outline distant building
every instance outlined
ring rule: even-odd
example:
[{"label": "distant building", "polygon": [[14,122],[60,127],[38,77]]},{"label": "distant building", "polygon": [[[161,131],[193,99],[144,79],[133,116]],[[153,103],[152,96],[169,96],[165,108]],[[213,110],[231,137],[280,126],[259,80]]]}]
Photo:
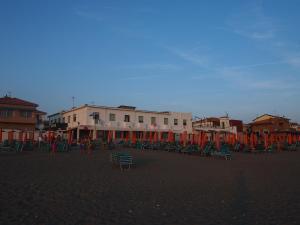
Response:
[{"label": "distant building", "polygon": [[243,122],[240,120],[236,120],[232,119],[227,116],[223,116],[225,117],[212,117],[196,120],[193,121],[193,128],[195,132],[199,131],[216,132],[228,132],[236,134],[243,132]]},{"label": "distant building", "polygon": [[48,129],[51,130],[66,130],[68,125],[65,121],[65,117],[63,117],[63,115],[64,111],[59,112],[54,114],[49,115],[48,118],[48,124],[49,122]]},{"label": "distant building", "polygon": [[[14,132],[20,131],[25,132],[31,132],[31,136],[36,129],[42,129],[43,122],[46,114],[45,112],[40,111],[37,109],[38,105],[37,104],[20,99],[7,96],[0,98],[0,132]],[[4,139],[8,137],[4,135]]]},{"label": "distant building", "polygon": [[158,132],[163,135],[167,135],[168,130],[178,134],[185,131],[190,135],[192,132],[192,114],[190,113],[171,112],[167,111],[163,112],[140,110],[130,106],[108,107],[104,106],[84,105],[62,113],[62,120],[68,124],[68,130],[73,130],[74,136],[77,139],[87,135],[100,138],[106,136],[108,131],[113,131],[113,138],[120,138],[121,136],[132,135],[134,132],[136,136],[139,136],[141,132]]},{"label": "distant building", "polygon": [[264,114],[254,119],[252,123],[249,124],[250,126],[251,131],[256,133],[259,135],[264,134],[262,133],[281,132],[290,132],[295,130],[290,126],[290,119],[284,117],[271,115],[269,114]]},{"label": "distant building", "polygon": [[293,122],[294,123],[290,123],[291,128],[295,130],[296,131],[300,131],[300,124]]}]

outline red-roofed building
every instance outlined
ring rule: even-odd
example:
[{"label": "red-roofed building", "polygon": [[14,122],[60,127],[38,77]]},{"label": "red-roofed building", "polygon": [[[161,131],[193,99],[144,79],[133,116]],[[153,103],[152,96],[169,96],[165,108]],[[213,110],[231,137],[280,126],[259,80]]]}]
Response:
[{"label": "red-roofed building", "polygon": [[284,117],[271,115],[267,114],[264,114],[254,119],[252,123],[250,123],[251,131],[259,134],[275,132],[291,132],[296,130],[294,129],[292,129],[290,125],[290,119]]},{"label": "red-roofed building", "polygon": [[41,122],[46,113],[41,111],[37,110],[38,104],[27,101],[20,99],[7,96],[3,96],[5,97],[0,98],[0,130],[4,131],[24,131],[33,132],[38,126]]}]

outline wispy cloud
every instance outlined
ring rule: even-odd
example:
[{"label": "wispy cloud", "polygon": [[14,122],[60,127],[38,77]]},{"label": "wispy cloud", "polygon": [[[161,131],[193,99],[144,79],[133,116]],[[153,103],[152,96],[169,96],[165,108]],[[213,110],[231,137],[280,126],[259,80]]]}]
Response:
[{"label": "wispy cloud", "polygon": [[226,30],[230,30],[235,33],[242,36],[253,39],[258,40],[265,40],[274,38],[276,34],[277,28],[274,23],[271,17],[266,16],[263,10],[263,6],[261,2],[256,4],[253,6],[247,6],[247,8],[243,10],[239,10],[235,15],[234,13],[227,22]]},{"label": "wispy cloud", "polygon": [[272,91],[281,90],[281,91],[285,90],[289,90],[297,88],[297,85],[292,82],[287,78],[286,77],[276,78],[271,76],[267,77],[262,75],[256,74],[254,74],[248,71],[231,69],[230,67],[225,67],[221,69],[218,69],[218,73],[223,80],[232,83],[232,84],[237,86],[237,88],[252,90],[257,90]]},{"label": "wispy cloud", "polygon": [[210,63],[209,63],[210,61],[207,55],[202,54],[198,54],[194,52],[194,48],[192,51],[188,51],[173,47],[165,46],[163,47],[168,50],[168,51],[186,61],[197,65],[206,68],[208,68]]},{"label": "wispy cloud", "polygon": [[125,76],[121,78],[119,78],[119,80],[126,81],[142,80],[147,80],[155,78],[158,78],[162,76],[159,75],[138,75],[134,76]]},{"label": "wispy cloud", "polygon": [[83,18],[93,20],[100,22],[104,21],[103,20],[103,17],[100,16],[99,13],[94,13],[92,12],[79,9],[74,9],[74,14]]},{"label": "wispy cloud", "polygon": [[163,71],[169,70],[171,71],[178,70],[182,69],[182,67],[178,65],[165,63],[147,63],[149,64],[144,64],[128,65],[124,66],[125,68],[132,69],[152,70],[165,70]]},{"label": "wispy cloud", "polygon": [[287,62],[283,60],[279,60],[281,61],[266,62],[254,64],[244,65],[237,66],[227,67],[234,70],[245,69],[249,69],[253,68],[266,66],[273,65],[282,64]]}]

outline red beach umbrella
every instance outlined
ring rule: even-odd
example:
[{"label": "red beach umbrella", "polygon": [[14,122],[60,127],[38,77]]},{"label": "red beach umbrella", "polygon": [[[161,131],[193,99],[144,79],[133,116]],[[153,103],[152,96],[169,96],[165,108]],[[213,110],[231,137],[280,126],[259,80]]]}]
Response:
[{"label": "red beach umbrella", "polygon": [[172,133],[169,129],[168,134],[168,136],[167,141],[170,142],[171,142],[171,137]]},{"label": "red beach umbrella", "polygon": [[149,136],[149,140],[152,144],[153,140],[153,134],[151,130]]},{"label": "red beach umbrella", "polygon": [[158,141],[158,133],[156,132],[154,132],[154,136],[153,139],[154,143],[157,143]]},{"label": "red beach umbrella", "polygon": [[136,142],[136,132],[133,131],[132,136],[132,143],[135,144]]},{"label": "red beach umbrella", "polygon": [[13,141],[13,131],[9,131],[8,134],[8,141],[11,142]]},{"label": "red beach umbrella", "polygon": [[130,141],[129,140],[130,132],[128,132],[130,131],[126,132],[126,142]]},{"label": "red beach umbrella", "polygon": [[204,148],[206,143],[207,143],[207,134],[204,132],[202,136],[201,145],[202,150]]},{"label": "red beach umbrella", "polygon": [[253,145],[255,144],[254,141],[254,133],[251,133],[250,138],[250,145],[253,150],[255,146]]},{"label": "red beach umbrella", "polygon": [[198,140],[197,143],[198,141],[198,146],[201,147],[202,131],[199,135],[198,133]]},{"label": "red beach umbrella", "polygon": [[215,136],[215,141],[217,149],[218,150],[220,150],[220,135],[218,131]]},{"label": "red beach umbrella", "polygon": [[293,136],[293,143],[296,143],[297,141],[297,137],[295,133]]},{"label": "red beach umbrella", "polygon": [[266,150],[269,146],[269,143],[268,145],[269,141],[269,137],[268,134],[264,134],[264,146]]},{"label": "red beach umbrella", "polygon": [[247,134],[243,134],[243,141],[244,143],[242,144],[247,145],[249,144],[248,141],[248,134],[246,133]]},{"label": "red beach umbrella", "polygon": [[0,143],[2,143],[2,128],[0,128]]},{"label": "red beach umbrella", "polygon": [[292,136],[290,132],[288,135],[288,144],[291,145],[292,143]]},{"label": "red beach umbrella", "polygon": [[19,134],[19,141],[23,141],[23,131],[20,131]]}]

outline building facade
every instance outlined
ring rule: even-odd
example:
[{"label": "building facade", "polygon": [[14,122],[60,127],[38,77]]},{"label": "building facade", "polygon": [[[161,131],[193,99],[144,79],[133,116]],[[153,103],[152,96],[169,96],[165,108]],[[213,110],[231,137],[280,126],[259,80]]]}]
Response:
[{"label": "building facade", "polygon": [[195,133],[202,131],[207,132],[227,132],[236,134],[243,132],[243,122],[240,120],[236,120],[232,119],[227,116],[223,116],[225,117],[218,117],[220,118],[215,117],[211,117],[197,120],[193,121],[193,129]]},{"label": "building facade", "polygon": [[63,115],[64,111],[62,111],[57,113],[49,115],[48,118],[48,130],[66,130],[68,125],[65,121],[65,119]]},{"label": "building facade", "polygon": [[0,125],[1,139],[21,139],[21,133],[23,137],[24,132],[28,136],[34,136],[34,132],[36,129],[40,129],[46,114],[44,112],[37,110],[38,105],[21,99],[9,97],[10,96],[6,96],[0,99]]},{"label": "building facade", "polygon": [[290,132],[294,130],[291,126],[289,120],[290,122],[290,119],[283,117],[266,114],[264,114],[254,119],[252,123],[250,123],[250,126],[251,132],[254,132],[258,134],[258,135],[262,135],[263,133],[282,132]]},{"label": "building facade", "polygon": [[74,108],[68,111],[63,112],[63,119],[68,125],[68,130],[73,130],[74,136],[78,140],[84,136],[92,136],[95,138],[104,137],[107,135],[107,131],[113,131],[113,138],[117,139],[124,136],[132,135],[133,131],[137,137],[142,132],[157,132],[163,135],[163,133],[167,134],[168,130],[178,134],[185,132],[192,134],[192,113],[168,112],[162,112],[139,110],[134,107],[127,106],[111,107],[89,105],[85,105],[80,107]]}]

